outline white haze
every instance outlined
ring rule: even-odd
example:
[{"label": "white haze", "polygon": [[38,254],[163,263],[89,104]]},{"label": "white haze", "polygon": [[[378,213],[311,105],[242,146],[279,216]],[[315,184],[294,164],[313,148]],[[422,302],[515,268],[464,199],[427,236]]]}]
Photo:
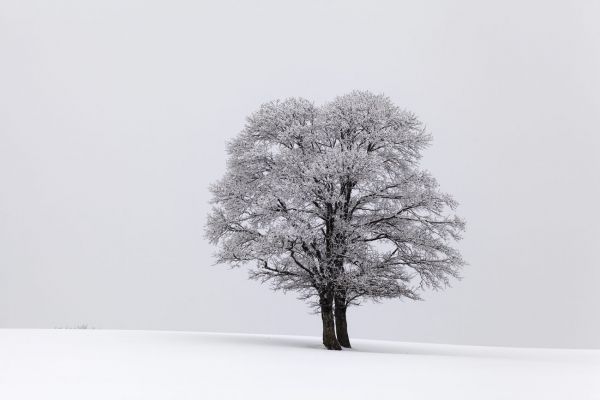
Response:
[{"label": "white haze", "polygon": [[417,2],[255,2],[29,1],[5,0],[0,3],[0,327],[54,327],[86,324],[100,328],[189,330],[319,335],[321,321],[291,294],[274,293],[255,282],[247,281],[245,271],[211,267],[213,250],[202,235],[209,198],[208,185],[224,174],[225,141],[238,133],[246,117],[264,101],[298,95],[320,103],[355,89],[387,94],[397,104],[417,113],[434,136],[433,146],[425,152],[424,165],[461,204],[457,212],[467,220],[467,233],[459,246],[470,265],[463,270],[464,279],[446,291],[427,294],[424,303],[391,301],[350,310],[350,337],[488,345],[569,347],[600,347],[600,331],[597,250],[600,246],[600,135],[600,6],[595,1]]}]

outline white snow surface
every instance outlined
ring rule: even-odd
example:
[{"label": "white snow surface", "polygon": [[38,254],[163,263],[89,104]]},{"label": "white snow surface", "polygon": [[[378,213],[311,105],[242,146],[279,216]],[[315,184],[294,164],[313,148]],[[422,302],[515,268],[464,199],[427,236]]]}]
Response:
[{"label": "white snow surface", "polygon": [[0,399],[145,399],[363,399],[600,399],[600,350],[526,349],[388,342],[354,339],[352,349],[339,352],[324,350],[317,337],[305,337],[154,331],[66,330],[40,330],[0,329]]}]

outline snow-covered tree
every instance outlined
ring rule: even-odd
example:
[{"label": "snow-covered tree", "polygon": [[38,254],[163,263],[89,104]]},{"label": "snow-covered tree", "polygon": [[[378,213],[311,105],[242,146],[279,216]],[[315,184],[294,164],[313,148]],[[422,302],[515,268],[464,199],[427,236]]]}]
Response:
[{"label": "snow-covered tree", "polygon": [[218,245],[217,262],[235,266],[248,265],[252,278],[270,282],[275,289],[296,291],[320,310],[323,324],[323,343],[329,350],[350,347],[346,318],[346,308],[365,299],[405,298],[418,299],[421,288],[445,288],[464,263],[458,251],[452,246],[464,228],[464,222],[452,213],[457,204],[449,195],[440,192],[434,177],[419,168],[420,152],[431,140],[414,114],[399,109],[386,96],[356,91],[319,107],[304,99],[294,98],[265,104],[249,118],[245,128],[228,146],[229,158],[225,177],[211,187],[214,207],[208,217],[207,234],[211,242]]}]

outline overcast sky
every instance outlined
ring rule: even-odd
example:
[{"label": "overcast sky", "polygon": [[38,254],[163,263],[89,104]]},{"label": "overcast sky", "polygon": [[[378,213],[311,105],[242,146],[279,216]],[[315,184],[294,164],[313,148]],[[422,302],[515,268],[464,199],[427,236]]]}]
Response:
[{"label": "overcast sky", "polygon": [[427,293],[425,302],[395,301],[366,305],[348,312],[351,337],[512,346],[600,347],[600,272],[597,258],[600,240],[600,2],[528,1],[362,2],[339,1],[251,2],[43,1],[3,0],[0,4],[0,327],[59,327],[86,324],[100,328],[189,330],[320,335],[320,319],[292,294],[283,295],[246,278],[246,271],[211,266],[213,250],[202,235],[210,196],[206,187],[224,173],[225,143],[242,129],[246,117],[265,101],[299,95],[320,103],[355,89],[384,93],[400,106],[418,114],[435,138],[422,163],[461,204],[457,212],[467,220],[467,232],[460,247],[468,263],[462,280],[444,292]]}]

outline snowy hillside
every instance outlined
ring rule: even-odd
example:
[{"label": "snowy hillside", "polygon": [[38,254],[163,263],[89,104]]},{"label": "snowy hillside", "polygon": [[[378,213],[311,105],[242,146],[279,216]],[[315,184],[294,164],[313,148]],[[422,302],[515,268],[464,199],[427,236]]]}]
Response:
[{"label": "snowy hillside", "polygon": [[545,399],[600,399],[600,350],[555,350],[495,348],[402,343],[354,340],[354,349],[340,352],[324,351],[318,338],[300,337],[167,332],[87,330],[0,330],[0,399],[87,399],[315,399]]}]

